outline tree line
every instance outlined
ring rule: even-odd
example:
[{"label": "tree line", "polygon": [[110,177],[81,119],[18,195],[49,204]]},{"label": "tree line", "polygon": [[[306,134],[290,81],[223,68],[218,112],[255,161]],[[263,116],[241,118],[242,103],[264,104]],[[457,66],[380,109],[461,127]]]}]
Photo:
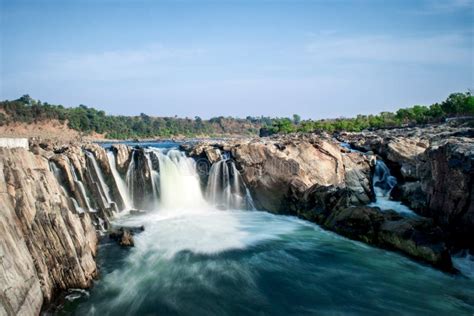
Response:
[{"label": "tree line", "polygon": [[303,132],[324,131],[331,132],[340,131],[359,132],[366,129],[393,128],[398,127],[421,125],[444,122],[448,117],[474,116],[474,98],[469,91],[464,93],[451,93],[446,100],[440,103],[435,103],[429,106],[416,105],[412,107],[400,109],[394,113],[392,112],[382,112],[377,115],[358,115],[353,118],[346,118],[315,120],[305,120],[301,121],[299,115],[294,115],[293,119],[287,118],[282,118],[274,119],[272,125],[262,130],[261,134],[289,133],[294,132]]},{"label": "tree line", "polygon": [[143,113],[137,116],[108,115],[103,111],[82,105],[75,107],[65,107],[35,100],[27,95],[12,101],[7,100],[0,102],[0,126],[15,122],[33,123],[51,120],[57,120],[67,124],[71,128],[85,134],[95,133],[104,134],[107,138],[116,139],[167,137],[181,135],[190,137],[197,136],[216,136],[229,134],[248,135],[266,135],[280,133],[324,131],[332,132],[337,131],[358,131],[369,129],[397,127],[441,122],[450,117],[474,115],[474,98],[470,92],[450,94],[445,101],[427,106],[416,105],[412,107],[401,109],[394,113],[390,112],[383,112],[377,115],[359,115],[354,118],[344,118],[320,120],[301,120],[300,116],[296,114],[291,118],[252,117],[248,115],[245,119],[219,116],[206,120],[200,118],[156,117],[149,116]]}]

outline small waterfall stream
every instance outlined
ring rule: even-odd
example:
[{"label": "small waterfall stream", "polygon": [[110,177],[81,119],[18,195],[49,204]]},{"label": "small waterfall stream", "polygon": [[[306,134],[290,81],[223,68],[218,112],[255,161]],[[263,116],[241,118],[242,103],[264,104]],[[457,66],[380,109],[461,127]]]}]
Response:
[{"label": "small waterfall stream", "polygon": [[75,168],[70,160],[68,159],[70,169],[75,183],[77,187],[78,187],[80,191],[80,195],[82,199],[86,205],[86,210],[90,212],[94,212],[95,210],[91,207],[91,203],[86,191],[83,183],[78,177]]},{"label": "small waterfall stream", "polygon": [[398,201],[390,200],[390,194],[392,190],[397,184],[397,179],[391,175],[390,171],[386,164],[381,159],[377,159],[373,179],[373,185],[376,201],[370,204],[372,206],[376,206],[383,210],[393,210],[397,212],[412,216],[416,216],[413,210]]},{"label": "small waterfall stream", "polygon": [[133,208],[133,206],[129,195],[127,186],[125,182],[120,175],[117,169],[116,161],[115,159],[115,155],[112,151],[108,151],[107,154],[112,174],[113,177],[118,189],[120,196],[121,196],[124,203],[124,210],[127,211]]},{"label": "small waterfall stream", "polygon": [[160,175],[158,171],[154,169],[151,156],[156,155],[156,151],[152,150],[154,149],[149,149],[146,155],[145,156],[147,160],[147,164],[149,169],[150,169],[151,177],[152,188],[153,192],[152,191],[153,196],[154,206],[158,206],[157,201],[159,200],[160,190]]},{"label": "small waterfall stream", "polygon": [[214,163],[210,169],[208,183],[206,193],[208,201],[213,205],[219,208],[224,209],[228,208],[235,209],[253,209],[253,203],[248,190],[243,182],[234,162],[230,160],[226,159]]},{"label": "small waterfall stream", "polygon": [[109,204],[114,201],[113,200],[110,195],[110,189],[107,185],[104,178],[102,171],[99,166],[95,157],[91,152],[86,151],[86,155],[89,160],[91,163],[98,178],[101,190],[104,194],[105,201]]}]

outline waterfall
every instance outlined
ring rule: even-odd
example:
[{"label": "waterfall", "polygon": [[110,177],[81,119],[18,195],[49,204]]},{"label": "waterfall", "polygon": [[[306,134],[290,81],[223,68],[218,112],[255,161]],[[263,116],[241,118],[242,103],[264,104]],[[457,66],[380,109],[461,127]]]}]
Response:
[{"label": "waterfall", "polygon": [[242,180],[239,172],[236,167],[234,162],[230,160],[220,160],[212,165],[210,170],[207,188],[206,192],[208,201],[215,206],[221,209],[242,209],[249,208],[253,209],[253,203],[248,190]]},{"label": "waterfall", "polygon": [[153,194],[153,200],[155,203],[159,200],[160,188],[159,186],[160,182],[160,175],[158,171],[153,168],[153,164],[150,156],[155,154],[155,151],[152,149],[148,149],[146,153],[146,157],[148,166],[150,170],[151,175],[151,179]]},{"label": "waterfall", "polygon": [[70,200],[71,200],[76,211],[76,213],[80,214],[84,213],[84,209],[81,207],[80,206],[75,198],[71,197],[70,196]]},{"label": "waterfall", "polygon": [[100,187],[101,187],[101,190],[104,194],[106,202],[110,205],[111,202],[113,201],[110,195],[110,190],[105,181],[101,170],[94,155],[90,152],[86,151],[86,155],[92,164],[93,167],[98,178]]},{"label": "waterfall", "polygon": [[115,156],[113,152],[108,150],[107,154],[112,174],[120,195],[121,196],[124,203],[124,210],[128,210],[132,209],[132,204],[128,193],[128,189],[124,181],[117,170],[116,165]]},{"label": "waterfall", "polygon": [[160,169],[159,181],[160,185],[160,203],[161,207],[166,209],[201,208],[207,206],[201,191],[199,178],[196,169],[195,162],[193,159],[186,157],[184,153],[174,149],[169,150],[166,154],[159,150],[153,149],[155,153],[158,157]]},{"label": "waterfall", "polygon": [[68,160],[70,169],[73,176],[74,182],[79,189],[79,192],[83,201],[84,201],[86,207],[89,212],[93,211],[95,210],[91,207],[89,198],[86,192],[84,185],[81,180],[80,181],[78,177],[75,168],[69,159]]},{"label": "waterfall", "polygon": [[401,203],[401,202],[390,200],[390,194],[392,190],[397,184],[397,179],[391,175],[390,171],[386,164],[381,160],[377,158],[373,180],[373,185],[376,201],[370,204],[372,206],[376,206],[383,210],[393,210],[399,213],[403,213],[409,215],[415,216],[416,214],[409,208]]},{"label": "waterfall", "polygon": [[386,198],[390,196],[391,191],[397,184],[397,179],[393,176],[391,174],[389,169],[383,161],[377,158],[373,180],[374,191],[377,198],[381,197],[382,198]]},{"label": "waterfall", "polygon": [[130,200],[134,203],[135,201],[135,188],[134,184],[135,182],[135,154],[136,154],[135,150],[133,150],[131,159],[126,173],[126,186],[127,184]]}]

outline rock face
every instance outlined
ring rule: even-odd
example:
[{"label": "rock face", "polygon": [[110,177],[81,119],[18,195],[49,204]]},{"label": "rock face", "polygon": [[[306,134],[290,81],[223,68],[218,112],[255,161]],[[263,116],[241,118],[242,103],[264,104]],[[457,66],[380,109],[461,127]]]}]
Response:
[{"label": "rock face", "polygon": [[126,175],[128,183],[128,185],[131,190],[131,197],[134,202],[134,205],[140,209],[146,209],[153,202],[149,199],[153,198],[152,192],[153,192],[150,166],[149,165],[143,149],[134,149],[131,154],[132,157],[130,161],[129,168]]},{"label": "rock face", "polygon": [[0,203],[2,211],[0,215],[0,294],[0,315],[38,315],[43,304],[50,301],[58,291],[70,288],[85,288],[90,286],[93,278],[96,274],[96,264],[94,260],[97,246],[96,232],[89,213],[78,214],[64,193],[50,169],[47,159],[40,155],[36,155],[24,149],[0,149],[0,178],[5,180],[0,182]]},{"label": "rock face", "polygon": [[474,140],[470,139],[449,139],[437,147],[430,148],[426,153],[427,159],[427,169],[432,171],[422,179],[422,188],[427,197],[427,207],[423,214],[433,218],[444,227],[448,227],[456,241],[460,246],[474,248]]},{"label": "rock face", "polygon": [[116,158],[117,169],[120,173],[125,174],[128,168],[128,164],[129,164],[132,157],[131,154],[131,148],[123,144],[115,144],[111,146],[111,147],[115,154]]},{"label": "rock face", "polygon": [[466,127],[462,128],[442,125],[423,128],[414,128],[387,130],[359,133],[345,133],[338,135],[338,138],[363,151],[371,151],[381,156],[398,179],[399,185],[391,192],[394,198],[401,201],[422,215],[431,218],[450,235],[449,240],[452,245],[457,247],[474,249],[474,206],[473,183],[474,175],[473,171],[474,151],[474,129]]},{"label": "rock face", "polygon": [[277,139],[264,142],[254,141],[230,148],[234,159],[242,171],[242,176],[254,197],[257,208],[282,213],[288,211],[288,206],[294,201],[302,198],[307,190],[315,185],[322,186],[336,186],[340,188],[346,188],[351,194],[352,203],[367,203],[371,200],[372,192],[370,184],[372,158],[358,153],[347,153],[343,151],[341,146],[333,141],[317,137],[308,137],[301,139]]}]

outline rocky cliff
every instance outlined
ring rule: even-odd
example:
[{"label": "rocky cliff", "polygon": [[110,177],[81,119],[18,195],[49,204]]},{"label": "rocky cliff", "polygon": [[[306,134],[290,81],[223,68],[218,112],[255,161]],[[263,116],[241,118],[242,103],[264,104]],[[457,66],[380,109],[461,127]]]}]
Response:
[{"label": "rocky cliff", "polygon": [[[61,292],[70,288],[88,288],[97,273],[95,258],[99,234],[103,233],[108,226],[109,219],[125,205],[114,178],[106,151],[96,144],[66,144],[56,145],[50,142],[32,142],[29,149],[16,148],[12,149],[0,148],[0,204],[2,211],[0,215],[0,315],[38,315],[43,305],[48,304]],[[125,146],[117,146],[116,150],[121,167],[126,168],[130,160],[130,150]]]},{"label": "rocky cliff", "polygon": [[94,260],[97,246],[96,232],[89,213],[77,213],[53,174],[46,158],[24,149],[0,149],[0,180],[0,203],[1,207],[0,220],[0,289],[0,315],[38,315],[43,304],[51,301],[57,292],[69,288],[87,288],[96,274],[96,264]]}]

